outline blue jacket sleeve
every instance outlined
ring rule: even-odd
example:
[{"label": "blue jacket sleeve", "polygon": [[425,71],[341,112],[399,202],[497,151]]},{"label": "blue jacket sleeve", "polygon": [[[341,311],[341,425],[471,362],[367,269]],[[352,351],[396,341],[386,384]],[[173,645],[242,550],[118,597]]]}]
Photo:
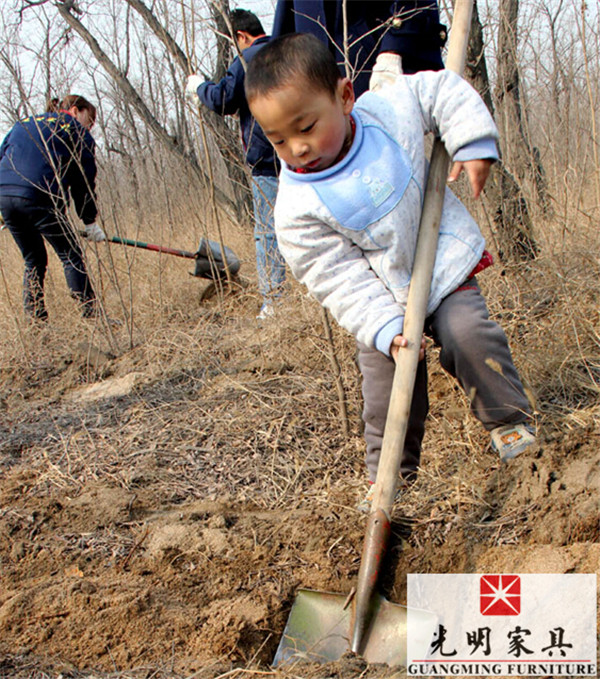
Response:
[{"label": "blue jacket sleeve", "polygon": [[95,188],[97,169],[95,157],[95,142],[91,134],[76,122],[71,122],[70,141],[74,148],[73,158],[69,164],[69,169],[67,181],[77,214],[86,225],[96,221],[97,215],[97,210]]},{"label": "blue jacket sleeve", "polygon": [[4,156],[5,154],[9,144],[9,139],[11,135],[12,129],[5,137],[0,148],[0,161]]},{"label": "blue jacket sleeve", "polygon": [[389,18],[393,17],[390,28],[385,33],[381,41],[379,52],[391,51],[413,59],[425,59],[437,64],[438,69],[443,67],[440,51],[446,40],[446,28],[439,21],[439,15],[437,3],[430,0],[398,0],[394,2],[389,2],[387,14]]},{"label": "blue jacket sleeve", "polygon": [[236,57],[230,66],[224,77],[218,83],[208,82],[204,83],[198,87],[197,93],[201,101],[206,107],[220,115],[231,115],[237,113],[240,107],[245,100],[244,83],[245,73],[239,57]]}]

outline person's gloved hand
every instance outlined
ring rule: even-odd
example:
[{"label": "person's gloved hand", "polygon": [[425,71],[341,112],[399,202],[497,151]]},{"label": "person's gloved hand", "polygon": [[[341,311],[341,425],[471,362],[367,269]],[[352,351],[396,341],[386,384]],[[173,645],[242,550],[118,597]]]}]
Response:
[{"label": "person's gloved hand", "polygon": [[101,242],[106,240],[106,235],[98,223],[94,222],[95,223],[85,225],[85,237],[89,240],[93,242]]},{"label": "person's gloved hand", "polygon": [[198,74],[193,74],[188,77],[187,82],[185,90],[186,94],[189,98],[195,98],[197,94],[197,89],[204,81]]},{"label": "person's gloved hand", "polygon": [[387,84],[393,83],[399,75],[402,75],[402,60],[400,55],[390,52],[382,52],[377,57],[369,83],[369,89],[372,91],[377,91]]}]

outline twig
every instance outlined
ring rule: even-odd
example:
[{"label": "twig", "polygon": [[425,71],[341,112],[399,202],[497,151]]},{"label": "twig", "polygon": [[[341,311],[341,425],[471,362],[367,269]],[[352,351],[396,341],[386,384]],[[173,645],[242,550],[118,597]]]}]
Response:
[{"label": "twig", "polygon": [[131,558],[134,553],[142,544],[145,540],[149,533],[149,528],[146,526],[145,530],[142,536],[133,546],[127,555],[122,563],[119,567],[119,570],[124,570]]},{"label": "twig", "polygon": [[338,402],[339,414],[342,426],[344,436],[349,435],[349,427],[346,397],[342,379],[340,365],[336,355],[335,350],[328,313],[325,307],[321,307],[321,313],[324,333],[327,341],[328,353],[334,376],[338,398]]}]

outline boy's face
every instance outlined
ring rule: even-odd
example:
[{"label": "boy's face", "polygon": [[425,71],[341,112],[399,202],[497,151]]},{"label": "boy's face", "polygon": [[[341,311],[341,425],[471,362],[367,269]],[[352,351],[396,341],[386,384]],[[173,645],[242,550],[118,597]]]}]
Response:
[{"label": "boy's face", "polygon": [[354,95],[352,85],[348,78],[340,79],[334,96],[323,90],[317,90],[305,80],[286,85],[263,96],[255,97],[250,103],[251,112],[274,147],[279,158],[292,168],[301,168],[311,171],[323,170],[334,164],[344,145],[350,138],[351,132],[349,116],[354,104]]}]

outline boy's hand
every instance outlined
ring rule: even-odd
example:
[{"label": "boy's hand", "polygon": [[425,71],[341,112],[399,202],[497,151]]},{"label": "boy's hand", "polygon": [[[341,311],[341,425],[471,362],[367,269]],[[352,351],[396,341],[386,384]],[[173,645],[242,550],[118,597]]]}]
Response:
[{"label": "boy's hand", "polygon": [[448,184],[456,181],[463,169],[466,171],[472,190],[474,198],[478,198],[484,186],[490,171],[491,166],[493,161],[489,159],[476,159],[474,160],[459,162],[461,161],[454,162],[448,177]]},{"label": "boy's hand", "polygon": [[[392,357],[396,362],[399,350],[399,349],[408,346],[408,340],[402,335],[396,335],[392,341],[390,348],[390,353]],[[419,354],[419,361],[423,360],[425,356],[425,336],[423,335],[421,339],[421,344]]]}]

